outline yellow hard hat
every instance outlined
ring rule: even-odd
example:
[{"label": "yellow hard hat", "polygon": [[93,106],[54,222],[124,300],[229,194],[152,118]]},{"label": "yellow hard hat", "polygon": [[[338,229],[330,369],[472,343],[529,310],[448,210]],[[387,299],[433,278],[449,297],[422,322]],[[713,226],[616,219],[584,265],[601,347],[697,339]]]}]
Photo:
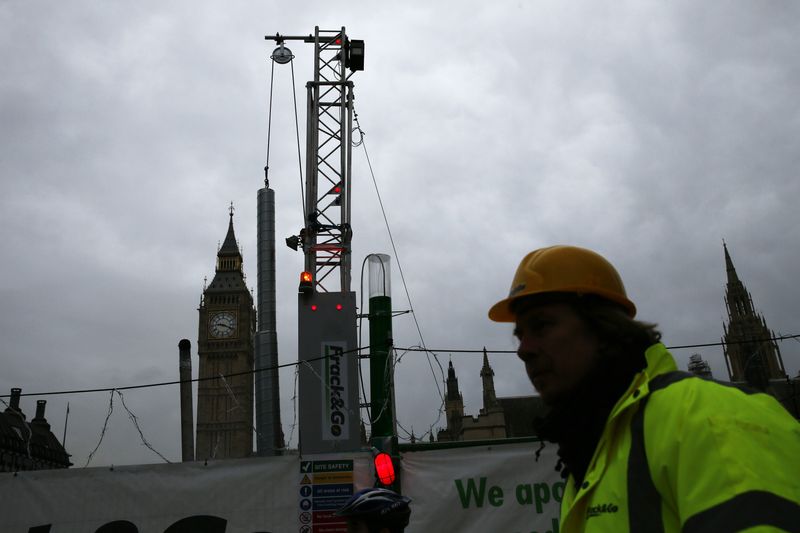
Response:
[{"label": "yellow hard hat", "polygon": [[628,298],[620,276],[614,267],[602,256],[590,250],[573,246],[557,245],[536,250],[525,256],[518,267],[512,282],[508,297],[492,306],[488,314],[490,319],[497,322],[515,322],[515,317],[511,309],[511,304],[518,299],[536,294],[559,293],[591,294],[596,295],[621,305],[632,318],[636,313],[635,304]]}]

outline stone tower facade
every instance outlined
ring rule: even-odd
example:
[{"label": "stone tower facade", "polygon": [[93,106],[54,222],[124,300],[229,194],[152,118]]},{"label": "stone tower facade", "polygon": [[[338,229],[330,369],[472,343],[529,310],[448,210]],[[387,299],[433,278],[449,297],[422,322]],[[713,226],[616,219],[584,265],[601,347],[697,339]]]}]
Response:
[{"label": "stone tower facade", "polygon": [[786,374],[777,342],[772,340],[776,335],[768,328],[764,317],[756,312],[751,296],[738,276],[732,262],[727,246],[723,243],[727,274],[726,294],[725,299],[729,321],[724,327],[723,347],[729,375],[732,382],[746,382],[749,386],[761,390],[767,390],[771,380],[786,380]]},{"label": "stone tower facade", "polygon": [[242,258],[235,236],[233,224],[233,208],[231,207],[229,224],[226,237],[217,254],[216,272],[212,282],[204,290],[199,309],[198,355],[199,359],[196,446],[196,460],[248,457],[253,454],[253,438],[254,338],[256,319],[252,295],[246,285],[242,267]]}]

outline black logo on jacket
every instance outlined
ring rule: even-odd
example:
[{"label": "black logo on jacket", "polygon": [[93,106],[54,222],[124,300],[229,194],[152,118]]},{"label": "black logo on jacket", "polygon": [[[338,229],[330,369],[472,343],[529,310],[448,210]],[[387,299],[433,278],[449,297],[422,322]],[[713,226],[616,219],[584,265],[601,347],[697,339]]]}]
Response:
[{"label": "black logo on jacket", "polygon": [[614,513],[618,512],[618,505],[611,503],[604,504],[591,506],[587,509],[586,518],[590,518],[598,516],[602,514],[609,513]]}]

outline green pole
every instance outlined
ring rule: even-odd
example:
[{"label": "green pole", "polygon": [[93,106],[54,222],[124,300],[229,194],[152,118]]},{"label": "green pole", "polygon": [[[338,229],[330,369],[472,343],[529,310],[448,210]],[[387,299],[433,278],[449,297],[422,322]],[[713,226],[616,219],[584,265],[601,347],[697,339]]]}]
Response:
[{"label": "green pole", "polygon": [[[391,300],[390,296],[374,296],[369,299],[370,374],[371,406],[370,413],[371,417],[372,439],[374,444],[377,438],[383,439],[394,435],[393,399],[393,373],[389,357],[391,349],[392,339]],[[382,450],[390,453],[390,450]]]},{"label": "green pole", "polygon": [[369,314],[370,364],[370,381],[371,399],[370,403],[371,445],[380,452],[388,453],[392,458],[392,462],[395,468],[395,480],[390,487],[397,492],[401,491],[399,451],[394,412],[394,386],[391,353],[393,345],[392,336],[392,312],[390,278],[390,257],[384,254],[370,254],[368,258],[369,262]]}]

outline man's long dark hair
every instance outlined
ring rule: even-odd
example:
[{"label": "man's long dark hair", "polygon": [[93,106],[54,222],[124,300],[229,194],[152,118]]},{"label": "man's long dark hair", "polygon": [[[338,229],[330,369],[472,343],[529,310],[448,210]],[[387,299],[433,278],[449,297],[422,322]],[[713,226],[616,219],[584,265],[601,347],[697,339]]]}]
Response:
[{"label": "man's long dark hair", "polygon": [[613,361],[620,363],[631,371],[638,372],[646,366],[644,355],[647,348],[661,341],[661,334],[656,324],[639,321],[631,318],[621,306],[607,300],[591,295],[580,295],[569,299],[568,302],[588,327],[599,339],[601,360],[608,362]]}]

